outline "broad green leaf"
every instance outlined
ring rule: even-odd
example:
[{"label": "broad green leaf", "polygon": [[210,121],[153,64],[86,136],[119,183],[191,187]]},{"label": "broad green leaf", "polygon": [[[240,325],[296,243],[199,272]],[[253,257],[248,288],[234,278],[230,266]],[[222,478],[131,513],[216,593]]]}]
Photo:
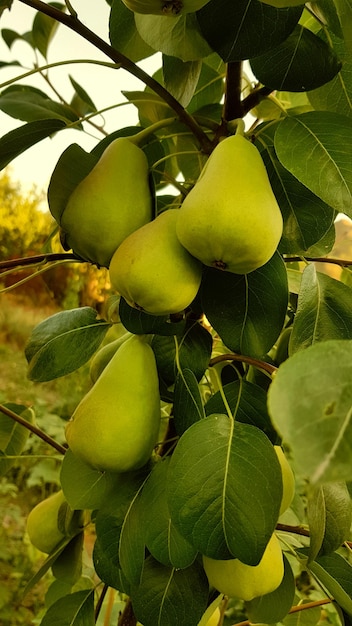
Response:
[{"label": "broad green leaf", "polygon": [[143,489],[141,499],[141,505],[144,509],[145,544],[151,555],[163,565],[183,569],[191,565],[196,557],[197,551],[178,531],[175,527],[170,517],[167,499],[167,474],[170,460],[169,456],[155,465]]},{"label": "broad green leaf", "polygon": [[273,424],[289,447],[292,453],[295,472],[309,479],[312,485],[334,481],[352,480],[352,467],[350,462],[352,451],[352,340],[331,340],[315,344],[293,355],[280,366],[270,386],[268,396],[268,408]]},{"label": "broad green leaf", "polygon": [[102,548],[100,541],[96,538],[93,551],[93,558],[94,568],[97,575],[104,583],[110,587],[128,595],[130,590],[129,585],[124,576],[120,567],[116,562],[115,553],[117,547],[114,543],[110,543],[111,551],[110,555],[107,550]]},{"label": "broad green leaf", "polygon": [[352,55],[347,53],[345,44],[342,39],[329,32],[329,39],[338,57],[342,62],[342,67],[336,77],[324,85],[307,93],[310,102],[315,109],[335,112],[341,114],[352,117]]},{"label": "broad green leaf", "polygon": [[194,13],[191,13],[170,19],[165,19],[165,16],[149,15],[144,15],[136,13],[135,18],[136,27],[141,37],[148,45],[164,54],[177,57],[183,61],[192,61],[204,58],[213,52],[204,38],[201,33]]},{"label": "broad green leaf", "polygon": [[[79,120],[75,112],[68,106],[50,99],[46,94],[42,95],[39,91],[27,85],[16,85],[8,88],[1,92],[0,97],[0,109],[8,115],[16,119],[28,122],[32,122],[51,119],[62,120],[66,125]],[[76,123],[76,128],[81,128]]]},{"label": "broad green leaf", "polygon": [[297,25],[289,37],[278,46],[258,57],[250,59],[251,69],[258,80],[267,87],[273,90],[284,90],[296,92],[305,91],[317,88],[333,79],[341,68],[341,62],[331,47],[326,44],[322,39],[303,26]]},{"label": "broad green leaf", "polygon": [[352,289],[340,282],[321,272],[317,272],[314,264],[309,264],[303,272],[296,314],[293,325],[288,354],[292,354],[317,342],[333,339],[352,339],[352,312],[351,308],[352,296]]},{"label": "broad green leaf", "polygon": [[41,322],[35,327],[25,348],[25,354],[28,364],[28,378],[37,382],[42,382],[54,379],[74,371],[87,362],[98,348],[110,326],[106,321],[97,319],[97,312],[90,307],[81,307],[77,309],[62,311],[53,315]]},{"label": "broad green leaf", "polygon": [[119,545],[118,556],[123,574],[131,585],[139,585],[143,570],[145,554],[145,532],[143,507],[141,505],[141,496],[142,486],[135,495],[130,504],[124,519],[121,531]]},{"label": "broad green leaf", "polygon": [[309,561],[314,561],[318,555],[321,548],[324,537],[326,524],[326,518],[325,501],[323,489],[326,485],[317,485],[308,490],[306,510],[307,508],[307,519],[309,526],[310,539],[309,546],[309,553],[308,555]]},{"label": "broad green leaf", "polygon": [[302,13],[303,7],[299,6],[290,8],[278,9],[254,0],[212,0],[196,13],[200,29],[204,37],[213,50],[217,52],[225,62],[235,61],[248,59],[263,53],[273,48],[286,39],[298,22]]},{"label": "broad green leaf", "polygon": [[10,10],[12,5],[13,0],[0,0],[0,17],[5,10],[8,9]]},{"label": "broad green leaf", "polygon": [[144,41],[139,34],[135,24],[134,13],[125,6],[121,0],[112,0],[109,23],[109,33],[111,45],[135,63],[154,54],[155,50]]},{"label": "broad green leaf", "polygon": [[56,559],[52,566],[52,572],[55,578],[58,579],[69,582],[73,586],[78,580],[82,574],[82,554],[84,542],[84,533],[80,532],[73,538]]},{"label": "broad green leaf", "polygon": [[[17,462],[17,458],[22,452],[25,447],[30,431],[26,428],[0,411],[0,476],[6,474],[11,467]],[[31,424],[35,421],[34,411],[24,405],[8,403],[3,406],[20,416]]]},{"label": "broad green leaf", "polygon": [[190,426],[197,421],[205,417],[203,405],[199,387],[197,379],[192,370],[186,368],[178,371],[175,382],[173,404],[173,418],[176,431],[180,436]]},{"label": "broad green leaf", "polygon": [[[224,82],[226,71],[226,66],[216,54],[214,54],[204,60],[203,60],[201,72],[195,92],[192,99],[187,108],[187,110],[193,114],[203,109],[209,105],[213,105],[222,101],[225,87]],[[212,59],[214,60],[212,65]]]},{"label": "broad green leaf", "polygon": [[341,26],[334,2],[331,2],[331,0],[315,0],[312,4],[312,8],[314,12],[323,22],[327,24],[330,32],[335,35],[341,39],[343,39],[343,36]]},{"label": "broad green leaf", "polygon": [[325,528],[325,532],[320,553],[322,555],[331,553],[339,548],[343,543],[349,539],[352,517],[351,499],[345,482],[335,483],[331,482],[322,486],[325,508],[325,515],[326,519]]},{"label": "broad green leaf", "polygon": [[40,141],[50,136],[66,127],[66,123],[59,119],[46,119],[26,124],[9,132],[0,138],[0,169],[2,169],[18,156],[31,147]]},{"label": "broad green leaf", "polygon": [[190,133],[180,132],[176,137],[175,143],[176,147],[176,158],[178,167],[186,181],[196,182],[202,171],[208,157],[199,150],[199,146],[193,135]]},{"label": "broad green leaf", "polygon": [[[264,432],[274,445],[278,443],[277,438],[277,434],[272,425],[267,410],[267,396],[265,391],[257,385],[242,379],[224,385],[223,392],[229,407],[237,421],[255,426]],[[205,411],[207,415],[219,413],[226,413],[226,408],[224,402],[222,393],[218,390],[208,401],[205,405]]]},{"label": "broad green leaf", "polygon": [[193,96],[197,85],[202,67],[202,64],[200,60],[189,61],[185,62],[175,57],[163,55],[163,70],[164,84],[167,90],[179,101],[182,106],[187,107]]},{"label": "broad green leaf", "polygon": [[212,348],[212,337],[208,330],[197,322],[187,323],[183,334],[176,337],[172,336],[162,336],[155,334],[152,340],[152,345],[155,355],[159,374],[168,385],[174,384],[178,369],[183,369],[187,368],[191,369],[198,380],[202,378],[207,367],[210,359]]},{"label": "broad green leaf", "polygon": [[319,557],[308,566],[310,570],[327,591],[334,599],[336,603],[344,609],[349,616],[352,616],[352,567],[350,563],[339,554],[333,553],[334,554]]},{"label": "broad green leaf", "polygon": [[183,623],[189,626],[197,626],[200,619],[207,605],[209,589],[208,582],[203,569],[197,562],[185,569],[177,569],[164,566],[149,556],[145,563],[141,584],[131,590],[131,598],[135,614],[138,620],[142,622],[144,626],[178,626]]},{"label": "broad green leaf", "polygon": [[[35,16],[32,27],[32,33],[34,45],[45,58],[47,58],[48,47],[59,25],[59,22],[39,11],[38,11]],[[50,2],[49,5],[61,11],[65,10],[65,4],[54,2]]]},{"label": "broad green leaf", "polygon": [[75,91],[74,95],[71,101],[70,105],[74,110],[79,117],[83,117],[89,113],[97,111],[96,107],[94,103],[88,94],[82,86],[71,76],[69,76],[70,81]]},{"label": "broad green leaf", "polygon": [[282,494],[281,471],[274,448],[266,436],[254,426],[237,422],[224,415],[212,415],[193,424],[180,438],[171,459],[168,478],[168,501],[171,518],[181,534],[203,554],[218,559],[235,557],[250,565],[257,565],[277,522]]},{"label": "broad green leaf", "polygon": [[352,4],[351,0],[334,0],[335,7],[338,15],[341,27],[344,40],[345,40],[346,48],[351,55],[352,53]]},{"label": "broad green leaf", "polygon": [[119,307],[119,314],[121,322],[127,330],[135,334],[155,334],[164,336],[183,334],[186,324],[185,320],[173,321],[169,321],[168,316],[154,316],[140,311],[128,305],[126,301],[121,296]]},{"label": "broad green leaf", "polygon": [[[32,33],[28,32],[23,34],[22,35],[11,29],[5,28],[1,30],[1,34],[4,41],[10,50],[15,40],[21,40],[30,44],[33,48],[33,42]],[[2,10],[0,6],[0,12]]]},{"label": "broad green leaf", "polygon": [[288,559],[283,554],[284,562],[284,577],[278,588],[272,592],[256,598],[250,601],[245,603],[245,610],[249,620],[251,623],[274,624],[280,621],[287,615],[293,604],[295,595],[295,579]]},{"label": "broad green leaf", "polygon": [[204,312],[212,326],[217,332],[226,346],[235,352],[255,357],[263,357],[271,348],[281,332],[286,314],[288,293],[286,268],[279,254],[275,253],[271,260],[262,267],[246,275],[239,275],[210,268],[206,270],[200,291],[201,299]]},{"label": "broad green leaf", "polygon": [[94,611],[94,589],[79,591],[63,597],[50,606],[39,625],[41,626],[95,626]]},{"label": "broad green leaf", "polygon": [[121,92],[129,102],[133,103],[138,110],[139,119],[142,126],[148,126],[159,121],[164,118],[169,118],[175,116],[172,110],[159,95],[145,91],[128,91],[124,90]]},{"label": "broad green leaf", "polygon": [[278,125],[275,135],[275,148],[277,155],[283,166],[287,169],[302,183],[325,202],[336,210],[352,217],[352,171],[351,167],[352,155],[352,120],[344,116],[326,111],[312,111],[293,117],[287,117]]}]

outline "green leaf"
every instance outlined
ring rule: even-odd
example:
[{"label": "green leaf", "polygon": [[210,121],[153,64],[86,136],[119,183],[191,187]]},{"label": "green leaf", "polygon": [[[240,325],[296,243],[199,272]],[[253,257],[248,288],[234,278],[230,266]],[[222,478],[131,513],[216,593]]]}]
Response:
[{"label": "green leaf", "polygon": [[5,10],[8,9],[10,10],[13,2],[13,0],[0,0],[0,17]]},{"label": "green leaf", "polygon": [[77,114],[68,106],[50,99],[47,95],[32,87],[27,85],[15,85],[1,92],[0,97],[0,109],[13,118],[28,122],[32,122],[51,119],[62,120],[66,124],[70,124],[79,120]]},{"label": "green leaf", "polygon": [[175,383],[173,405],[173,418],[176,431],[180,436],[190,426],[197,421],[205,417],[203,405],[199,387],[197,379],[192,370],[187,368],[178,371]]},{"label": "green leaf", "polygon": [[[352,120],[344,116],[326,111],[311,111],[295,117],[287,117],[278,125],[275,135],[275,149],[280,162],[302,183],[325,202],[336,210],[352,217],[352,171],[350,165],[352,158]],[[314,167],[311,167],[312,159],[314,159]]]},{"label": "green leaf", "polygon": [[[229,407],[237,421],[255,426],[264,432],[274,445],[277,443],[277,434],[272,425],[267,410],[267,395],[265,391],[257,385],[242,379],[224,385],[223,392]],[[226,409],[223,398],[222,393],[218,390],[214,395],[210,397],[204,408],[207,415],[219,413],[226,413]]]},{"label": "green leaf", "polygon": [[66,127],[66,123],[59,119],[46,119],[26,124],[4,135],[0,139],[0,169],[4,168],[14,159],[26,150],[42,140],[50,136]]},{"label": "green leaf", "polygon": [[94,589],[89,589],[70,594],[61,598],[51,605],[40,623],[40,626],[94,626],[95,622],[94,615]]},{"label": "green leaf", "polygon": [[[24,449],[29,436],[30,431],[8,416],[1,412],[0,413],[0,476],[5,475],[8,471],[16,462],[18,457]],[[8,403],[4,406],[24,419],[33,425],[35,419],[33,410],[24,405]]]},{"label": "green leaf", "polygon": [[188,568],[178,570],[166,567],[156,561],[152,557],[148,557],[145,563],[141,584],[131,590],[131,598],[135,614],[138,620],[142,622],[144,626],[178,626],[184,623],[188,626],[197,626],[200,619],[207,605],[209,586],[203,568],[196,562]]},{"label": "green leaf", "polygon": [[111,7],[109,23],[109,33],[111,45],[135,63],[154,54],[155,50],[146,43],[140,36],[136,27],[133,11],[128,9],[121,0],[114,0]]},{"label": "green leaf", "polygon": [[201,34],[194,12],[167,20],[164,16],[150,15],[144,15],[136,13],[135,18],[136,27],[143,40],[151,47],[167,55],[177,57],[183,61],[192,61],[204,58],[211,54],[213,51]]},{"label": "green leaf", "polygon": [[[59,25],[58,21],[39,11],[38,11],[34,19],[32,29],[32,33],[34,45],[45,58],[47,58],[47,53],[49,45]],[[51,2],[47,4],[61,11],[65,10],[66,5],[55,2]]]},{"label": "green leaf", "polygon": [[170,457],[167,457],[155,465],[143,489],[141,499],[141,505],[144,509],[145,544],[151,555],[163,565],[183,569],[191,565],[196,557],[197,551],[178,531],[175,527],[170,517],[167,499],[167,474],[170,461]]},{"label": "green leaf", "polygon": [[143,508],[141,505],[141,496],[142,486],[132,500],[125,516],[121,530],[118,555],[119,560],[123,574],[131,585],[138,585],[141,579],[144,564],[145,552],[145,537],[144,514]]},{"label": "green leaf", "polygon": [[1,30],[1,34],[4,41],[10,50],[15,41],[17,40],[21,40],[25,42],[30,44],[33,48],[32,35],[30,31],[30,33],[26,33],[22,35],[11,29],[5,28]]},{"label": "green leaf", "polygon": [[90,307],[82,307],[72,310],[62,311],[51,316],[40,323],[33,330],[25,349],[25,355],[29,365],[28,372],[29,379],[38,382],[43,382],[54,379],[74,371],[87,362],[98,348],[101,342],[110,326],[106,321],[97,319],[97,312]]},{"label": "green leaf", "polygon": [[331,47],[326,44],[322,39],[303,26],[297,25],[288,38],[278,46],[258,57],[250,59],[251,68],[255,76],[262,84],[271,89],[284,90],[296,92],[306,91],[320,87],[334,78],[341,68],[341,62]]},{"label": "green leaf", "polygon": [[350,532],[352,517],[351,499],[345,482],[332,482],[317,486],[308,492],[307,508],[308,520],[310,531],[310,541],[309,556],[310,560],[315,560],[319,553],[320,556],[330,554],[342,546],[343,543],[348,540]]},{"label": "green leaf", "polygon": [[102,548],[99,539],[96,539],[93,550],[93,558],[94,568],[97,575],[106,585],[128,595],[130,591],[129,585],[124,577],[121,569],[116,562],[115,553],[116,545],[111,543],[110,545],[111,549],[110,555],[106,550]]},{"label": "green leaf", "polygon": [[194,113],[199,111],[205,107],[213,105],[216,103],[220,103],[224,94],[224,79],[226,72],[225,64],[222,61],[215,53],[203,60],[199,80],[193,97],[187,108],[190,113]]},{"label": "green leaf", "polygon": [[319,557],[309,565],[309,569],[334,599],[336,603],[344,609],[349,616],[352,616],[352,567],[340,554],[334,553],[333,554]]},{"label": "green leaf", "polygon": [[248,602],[245,602],[245,608],[248,618],[251,623],[273,624],[280,622],[287,615],[293,604],[295,595],[295,579],[288,559],[283,554],[284,562],[284,576],[282,581],[278,588],[272,592],[256,598]]},{"label": "green leaf", "polygon": [[277,521],[282,494],[282,485],[280,468],[274,448],[265,435],[258,429],[250,425],[236,422],[225,415],[212,415],[193,424],[180,438],[171,459],[168,480],[168,495],[171,518],[181,534],[203,554],[216,559],[237,558],[250,565],[256,565],[262,556],[267,543],[273,532]]},{"label": "green leaf", "polygon": [[148,126],[161,120],[161,119],[174,117],[174,112],[165,102],[161,97],[156,94],[145,91],[127,91],[123,90],[121,93],[125,96],[127,100],[135,105],[138,110],[140,122],[142,126]]},{"label": "green leaf", "polygon": [[97,111],[96,107],[94,103],[88,94],[82,86],[71,76],[69,76],[70,81],[75,91],[75,93],[73,97],[70,105],[79,117],[83,117],[89,113]]},{"label": "green leaf", "polygon": [[297,310],[293,325],[288,354],[292,354],[317,342],[333,339],[352,339],[352,313],[351,309],[352,293],[351,288],[323,273],[317,272],[314,264],[309,264],[303,272],[297,306]]},{"label": "green leaf", "polygon": [[324,85],[307,93],[309,101],[316,110],[330,111],[352,117],[352,107],[351,103],[352,97],[352,54],[348,54],[346,48],[344,41],[337,36],[330,32],[329,35],[329,40],[337,56],[342,62],[342,66],[337,76],[325,85]]},{"label": "green leaf", "polygon": [[317,485],[309,489],[307,497],[307,519],[309,526],[310,540],[308,557],[309,561],[314,561],[318,555],[321,548],[325,532],[326,519],[325,502],[323,490],[324,485]]},{"label": "green leaf", "polygon": [[288,293],[286,268],[279,254],[275,253],[271,260],[262,267],[246,275],[238,275],[210,268],[206,270],[200,291],[201,300],[204,312],[213,328],[217,331],[225,345],[235,352],[259,358],[264,356],[273,345],[281,332],[286,314]]},{"label": "green leaf", "polygon": [[308,478],[313,485],[333,481],[337,482],[352,479],[352,469],[350,461],[352,453],[352,361],[351,356],[352,340],[330,340],[313,345],[287,359],[279,368],[270,386],[268,396],[268,408],[273,424],[291,450],[295,471],[300,475]]},{"label": "green leaf", "polygon": [[176,57],[166,55],[162,55],[164,84],[167,90],[179,101],[182,106],[187,107],[193,96],[197,85],[202,67],[202,63],[200,60],[188,61],[185,62]]},{"label": "green leaf", "polygon": [[217,52],[225,62],[244,60],[257,56],[273,48],[286,39],[298,22],[302,13],[303,7],[299,6],[290,8],[278,9],[254,0],[212,0],[196,13],[200,29],[204,37],[213,50]]},{"label": "green leaf", "polygon": [[52,572],[55,578],[69,583],[73,585],[77,582],[82,574],[82,554],[84,542],[84,533],[80,532],[74,537],[59,555],[52,566]]},{"label": "green leaf", "polygon": [[341,27],[344,40],[345,40],[346,48],[349,52],[349,54],[352,54],[352,4],[351,0],[334,0],[335,7],[338,15]]}]

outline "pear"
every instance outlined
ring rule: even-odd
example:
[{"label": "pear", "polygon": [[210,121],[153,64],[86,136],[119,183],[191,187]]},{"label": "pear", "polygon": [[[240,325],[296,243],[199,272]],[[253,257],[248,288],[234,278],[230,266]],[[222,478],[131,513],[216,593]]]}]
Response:
[{"label": "pear", "polygon": [[132,336],[131,332],[126,332],[125,334],[110,342],[100,348],[94,355],[90,363],[89,372],[90,378],[93,385],[97,380],[108,363],[119,348],[128,338]]},{"label": "pear", "polygon": [[238,134],[224,139],[216,146],[205,165],[198,180],[181,205],[176,228],[180,243],[194,256],[199,259],[206,265],[239,274],[246,274],[264,265],[273,255],[281,238],[283,225],[282,215],[271,187],[265,167],[259,152],[244,136]]},{"label": "pear", "polygon": [[57,492],[36,505],[30,512],[27,519],[26,526],[27,533],[32,545],[42,552],[50,554],[65,536],[60,530],[58,526],[58,519],[60,508],[66,504],[66,502],[62,489]]},{"label": "pear", "polygon": [[211,0],[123,0],[125,6],[135,13],[158,15],[164,16],[175,17],[188,13],[195,12],[207,4]]},{"label": "pear", "polygon": [[272,592],[281,584],[284,573],[284,565],[282,551],[277,536],[273,533],[267,545],[261,560],[256,566],[251,566],[243,563],[238,559],[218,560],[203,556],[203,565],[210,584],[223,594],[232,597],[236,597],[246,601],[249,601],[256,597]]},{"label": "pear", "polygon": [[176,224],[178,217],[179,209],[169,209],[161,214],[153,221],[137,230],[125,239],[112,258],[109,270],[112,287],[123,296],[130,305],[153,315],[166,315],[183,311],[194,299],[199,289],[202,273],[202,264],[188,253],[186,249],[180,244],[176,234]]},{"label": "pear", "polygon": [[119,137],[110,143],[88,175],[79,183],[70,196],[60,219],[61,237],[65,248],[73,250],[78,256],[99,266],[108,267],[113,253],[126,236],[152,219],[153,205],[149,182],[148,162],[143,150],[125,137]]},{"label": "pear", "polygon": [[281,467],[283,488],[283,492],[279,514],[281,514],[289,508],[294,497],[295,493],[295,478],[293,472],[281,446],[275,444],[274,448]]},{"label": "pear", "polygon": [[100,470],[120,473],[140,468],[148,461],[158,438],[160,422],[160,407],[159,384],[155,358],[151,346],[141,337],[133,335],[123,343],[112,357],[93,386],[80,402],[65,429],[67,442],[74,455],[93,468]]}]

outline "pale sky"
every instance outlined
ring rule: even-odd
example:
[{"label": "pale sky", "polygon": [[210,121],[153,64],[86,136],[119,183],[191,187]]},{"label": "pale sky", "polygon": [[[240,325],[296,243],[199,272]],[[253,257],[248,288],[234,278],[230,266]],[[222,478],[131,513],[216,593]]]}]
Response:
[{"label": "pale sky", "polygon": [[[144,90],[144,85],[122,70],[114,70],[86,64],[73,65],[50,69],[50,76],[53,84],[69,102],[73,94],[73,89],[68,77],[68,73],[86,90],[98,108],[125,101],[120,90]],[[46,190],[52,172],[62,152],[72,143],[77,143],[87,150],[91,150],[103,136],[97,131],[93,131],[93,136],[74,130],[63,130],[52,139],[45,139],[28,150],[14,160],[11,165],[13,177],[21,182],[25,188],[31,187],[33,183]],[[73,58],[93,58],[109,62],[110,60],[75,33],[63,25],[60,25],[50,46],[48,63]],[[108,41],[108,22],[110,6],[103,0],[70,0],[81,21]],[[21,34],[30,29],[36,11],[18,1],[14,0],[11,11],[6,10],[0,20],[0,29],[9,28]],[[103,115],[107,123],[105,127],[108,132],[112,132],[122,127],[135,124],[138,120],[136,109],[130,104]],[[0,43],[0,61],[20,60],[26,68],[32,69],[35,58],[29,45],[22,42],[15,42],[10,52],[1,38]],[[16,120],[0,112],[0,136],[23,124],[20,120]],[[21,83],[34,85],[56,100],[56,98],[42,77],[22,79]],[[15,66],[0,69],[0,92],[4,82],[22,73],[22,69]],[[152,73],[160,64],[158,56],[154,55],[142,63],[143,68]],[[45,64],[45,59],[40,56],[40,63]],[[96,122],[101,124],[101,118],[97,117]]]}]

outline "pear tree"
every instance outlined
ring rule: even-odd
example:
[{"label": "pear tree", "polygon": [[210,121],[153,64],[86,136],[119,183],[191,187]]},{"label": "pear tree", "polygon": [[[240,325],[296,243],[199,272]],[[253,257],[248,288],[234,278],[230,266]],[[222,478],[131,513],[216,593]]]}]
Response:
[{"label": "pear tree", "polygon": [[[96,10],[106,9],[108,17],[106,40],[86,25],[85,8],[77,9],[74,1],[0,0],[0,20],[22,5],[33,12],[27,33],[4,27],[0,35],[13,55],[19,40],[34,60],[30,71],[17,60],[0,64],[13,70],[13,78],[0,83],[0,111],[18,121],[18,126],[0,137],[1,169],[37,144],[49,138],[54,146],[72,129],[78,138],[60,149],[47,189],[48,208],[60,234],[61,250],[0,262],[5,273],[29,267],[40,272],[58,263],[87,263],[109,273],[111,288],[103,309],[85,306],[57,312],[33,328],[24,350],[28,378],[37,384],[39,400],[41,385],[87,366],[90,387],[67,422],[62,419],[65,446],[35,424],[35,406],[0,404],[1,475],[20,459],[29,436],[43,439],[54,459],[60,458],[60,489],[55,499],[41,501],[28,517],[26,536],[43,554],[42,564],[32,580],[25,581],[25,595],[50,571],[51,577],[45,605],[34,621],[42,626],[137,626],[228,626],[259,623],[345,626],[352,620],[352,277],[352,252],[338,225],[352,220],[352,5],[350,0],[131,0],[95,0]],[[121,99],[137,112],[138,122],[127,127],[118,122],[121,102],[111,90],[103,107],[95,107],[94,84],[84,86],[69,73],[71,97],[54,87],[56,67],[70,67],[71,60],[48,61],[57,28],[72,31],[92,48],[92,62],[121,87]],[[86,537],[95,535],[91,564],[94,575],[86,576]],[[141,88],[131,91],[122,86],[126,72],[140,81]],[[82,148],[82,136],[94,132],[92,150]],[[143,70],[145,59],[157,58],[154,73]],[[114,111],[113,122],[101,123],[106,110]],[[34,81],[46,77],[46,92]]]}]

